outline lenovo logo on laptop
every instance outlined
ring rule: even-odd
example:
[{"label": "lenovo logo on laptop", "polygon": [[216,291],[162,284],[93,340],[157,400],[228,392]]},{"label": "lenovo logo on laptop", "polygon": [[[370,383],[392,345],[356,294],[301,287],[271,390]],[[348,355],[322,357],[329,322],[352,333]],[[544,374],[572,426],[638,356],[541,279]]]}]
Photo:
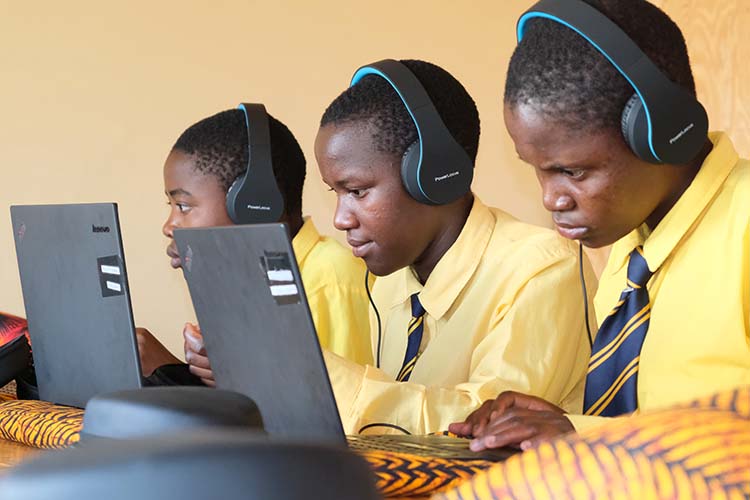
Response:
[{"label": "lenovo logo on laptop", "polygon": [[108,226],[101,226],[93,225],[92,223],[92,232],[95,233],[109,233],[110,231],[110,227]]}]

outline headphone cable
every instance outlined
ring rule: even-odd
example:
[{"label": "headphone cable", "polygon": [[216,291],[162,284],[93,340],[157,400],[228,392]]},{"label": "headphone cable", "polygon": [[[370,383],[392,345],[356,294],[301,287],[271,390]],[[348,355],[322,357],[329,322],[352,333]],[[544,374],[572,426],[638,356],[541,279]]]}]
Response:
[{"label": "headphone cable", "polygon": [[365,425],[358,430],[357,434],[361,434],[364,431],[370,428],[379,427],[384,427],[397,430],[401,432],[406,435],[412,435],[409,431],[402,427],[395,424],[388,423],[384,423],[376,422],[377,423],[372,423]]},{"label": "headphone cable", "polygon": [[590,348],[593,349],[593,338],[590,327],[589,322],[588,297],[583,268],[583,251],[582,244],[579,240],[579,253],[578,257],[579,263],[579,273],[580,281],[582,286],[584,309],[584,317]]},{"label": "headphone cable", "polygon": [[377,324],[378,331],[377,334],[376,366],[378,368],[380,368],[381,340],[382,338],[381,319],[377,308],[372,297],[369,286],[369,276],[370,272],[367,268],[365,275],[365,286],[368,298],[371,305],[375,313]]}]

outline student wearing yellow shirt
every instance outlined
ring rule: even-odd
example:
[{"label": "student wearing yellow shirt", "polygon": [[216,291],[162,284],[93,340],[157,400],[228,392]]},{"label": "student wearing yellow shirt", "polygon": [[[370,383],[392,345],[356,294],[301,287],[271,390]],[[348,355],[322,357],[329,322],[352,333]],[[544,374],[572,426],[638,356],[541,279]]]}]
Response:
[{"label": "student wearing yellow shirt", "polygon": [[[524,448],[559,434],[601,424],[608,418],[659,408],[750,383],[750,162],[740,159],[726,133],[706,133],[708,124],[702,118],[683,36],[672,20],[656,7],[643,0],[590,1],[601,24],[613,20],[670,81],[660,95],[670,117],[693,116],[686,124],[676,123],[663,145],[654,139],[655,149],[665,156],[678,154],[673,144],[691,153],[680,160],[647,161],[648,152],[628,146],[621,131],[621,115],[639,81],[629,82],[600,51],[565,24],[538,17],[529,22],[510,63],[505,92],[504,120],[521,159],[534,166],[543,189],[545,207],[550,210],[561,234],[594,248],[613,244],[595,299],[599,327],[587,376],[584,415],[567,414],[552,401],[517,393],[503,393],[451,430],[476,437],[474,449],[515,444]],[[658,125],[658,109],[653,106],[651,119]]]},{"label": "student wearing yellow shirt", "polygon": [[[578,248],[549,230],[524,224],[498,209],[487,207],[466,186],[455,199],[441,204],[423,204],[407,191],[402,180],[402,158],[420,139],[415,122],[394,87],[379,74],[368,74],[334,100],[325,111],[314,147],[322,179],[338,197],[334,225],[345,233],[355,255],[364,259],[370,272],[379,277],[371,294],[378,313],[370,315],[374,364],[362,366],[325,351],[327,367],[346,432],[408,432],[414,434],[444,430],[450,422],[468,415],[485,399],[507,388],[533,393],[572,410],[581,408],[582,383],[589,351],[584,322],[584,299],[579,281]],[[477,154],[480,126],[476,105],[462,85],[444,69],[424,61],[404,60],[401,69],[415,76],[431,102],[471,172]],[[587,263],[583,266],[592,288],[595,284]],[[457,164],[443,165],[448,172],[462,170]],[[435,164],[422,167],[437,169]]]},{"label": "student wearing yellow shirt", "polygon": [[[292,242],[321,346],[355,362],[366,363],[371,360],[369,341],[368,300],[364,285],[365,267],[362,261],[353,257],[347,249],[332,239],[319,234],[312,220],[302,216],[302,193],[306,170],[304,155],[292,133],[283,123],[268,114],[272,162],[275,178],[285,204],[282,221],[287,223],[293,238]],[[226,209],[226,193],[233,182],[246,171],[248,159],[248,135],[243,110],[224,111],[200,121],[190,127],[178,138],[164,165],[165,192],[169,200],[170,214],[163,228],[164,235],[171,240],[174,229],[227,225],[233,224]],[[213,378],[198,327],[189,323],[185,329],[185,355],[191,371],[209,385],[213,385]],[[144,373],[149,376],[155,368],[165,363],[180,363],[147,331],[139,328],[138,337]],[[167,248],[172,267],[181,268],[181,260],[173,239]]]}]

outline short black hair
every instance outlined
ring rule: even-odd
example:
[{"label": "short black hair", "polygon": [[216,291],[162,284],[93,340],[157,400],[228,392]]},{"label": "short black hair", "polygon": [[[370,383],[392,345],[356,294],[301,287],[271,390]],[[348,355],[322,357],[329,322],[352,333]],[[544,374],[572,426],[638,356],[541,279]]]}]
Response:
[{"label": "short black hair", "polygon": [[[244,112],[238,109],[233,109],[221,112],[197,122],[182,133],[172,148],[194,156],[196,168],[199,172],[216,177],[227,192],[233,182],[246,171],[249,156],[247,131]],[[285,202],[285,212],[289,215],[301,215],[302,205],[302,194],[306,171],[306,161],[300,145],[290,130],[280,121],[268,114],[272,162],[275,177]]]},{"label": "short black hair", "polygon": [[[578,130],[607,129],[620,130],[621,113],[626,103],[635,92],[628,82],[606,58],[576,32],[554,21],[541,18],[529,20],[522,40],[516,48],[511,58],[507,75],[504,99],[507,106],[528,105],[552,120]],[[678,26],[660,9],[644,0],[583,0],[597,9],[621,28],[670,80],[695,95],[695,85],[684,38]]]},{"label": "short black hair", "polygon": [[[331,124],[336,125],[362,121],[374,126],[373,138],[378,151],[398,157],[402,156],[410,144],[418,140],[417,128],[398,94],[386,80],[376,75],[366,75],[354,86],[341,93],[326,109],[320,122],[321,127]],[[479,116],[475,102],[460,82],[445,70],[434,64],[418,60],[400,60],[404,65],[414,74],[423,86],[449,131],[474,162],[478,151],[480,128]]]}]

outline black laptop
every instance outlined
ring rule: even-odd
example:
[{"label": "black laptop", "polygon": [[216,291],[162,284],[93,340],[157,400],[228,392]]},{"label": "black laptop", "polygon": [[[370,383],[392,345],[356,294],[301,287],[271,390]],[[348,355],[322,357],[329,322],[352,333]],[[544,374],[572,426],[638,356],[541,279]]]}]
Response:
[{"label": "black laptop", "polygon": [[468,450],[468,440],[443,436],[411,436],[389,435],[345,436],[286,226],[282,224],[258,224],[258,225],[176,230],[174,234],[183,263],[183,268],[218,388],[243,393],[254,400],[260,409],[266,429],[270,434],[290,438],[336,443],[362,449],[395,451],[446,458],[504,460],[514,451],[506,449],[475,453]]},{"label": "black laptop", "polygon": [[142,379],[116,203],[94,204],[11,206],[11,213],[18,263],[40,399],[60,404],[83,407],[90,398],[101,393],[142,387]]}]

